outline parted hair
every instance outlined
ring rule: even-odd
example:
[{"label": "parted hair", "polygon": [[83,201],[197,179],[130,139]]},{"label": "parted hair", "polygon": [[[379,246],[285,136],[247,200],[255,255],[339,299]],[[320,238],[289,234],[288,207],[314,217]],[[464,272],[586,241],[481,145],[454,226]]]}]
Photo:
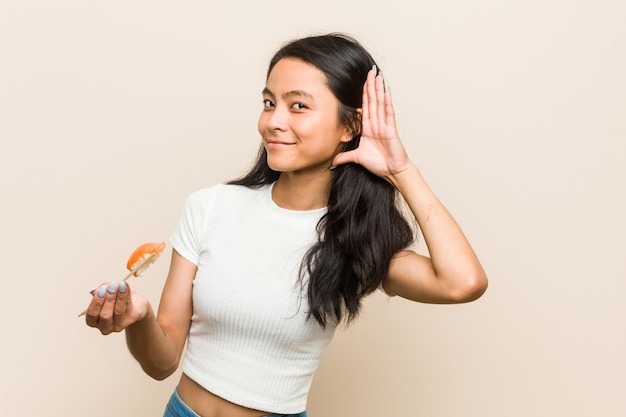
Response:
[{"label": "parted hair", "polygon": [[[316,320],[323,327],[349,322],[358,316],[364,297],[379,288],[386,276],[394,254],[410,245],[414,240],[414,231],[399,208],[399,194],[391,184],[356,163],[348,163],[334,168],[326,212],[317,225],[318,240],[307,252],[302,261],[300,272],[300,281],[306,290],[309,307],[308,315]],[[361,135],[361,117],[357,109],[362,108],[362,91],[368,72],[376,62],[359,42],[345,34],[331,33],[297,39],[284,44],[271,59],[267,73],[268,77],[276,63],[284,58],[298,59],[316,67],[325,74],[327,85],[339,102],[339,120],[352,132],[352,140],[346,144],[346,151],[358,148]],[[255,163],[243,177],[227,183],[255,188],[275,182],[281,174],[268,166],[266,150],[261,146]]]}]

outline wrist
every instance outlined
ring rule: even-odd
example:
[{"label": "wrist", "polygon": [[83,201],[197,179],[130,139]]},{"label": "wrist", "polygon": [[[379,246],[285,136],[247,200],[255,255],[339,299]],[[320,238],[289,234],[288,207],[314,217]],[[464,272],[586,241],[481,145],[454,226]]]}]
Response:
[{"label": "wrist", "polygon": [[132,322],[126,329],[139,330],[148,327],[152,326],[155,321],[156,323],[156,317],[154,312],[150,304],[146,302],[144,306],[138,309],[136,318]]},{"label": "wrist", "polygon": [[386,178],[394,187],[400,191],[404,188],[409,184],[415,184],[416,180],[423,180],[420,172],[416,165],[409,161],[408,161],[405,167],[395,173],[391,174]]}]

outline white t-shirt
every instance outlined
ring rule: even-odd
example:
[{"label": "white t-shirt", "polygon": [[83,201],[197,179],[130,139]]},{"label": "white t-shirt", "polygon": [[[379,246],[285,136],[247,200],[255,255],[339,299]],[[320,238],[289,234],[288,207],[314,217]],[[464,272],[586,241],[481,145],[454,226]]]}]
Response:
[{"label": "white t-shirt", "polygon": [[332,325],[324,329],[313,319],[307,320],[308,307],[306,291],[298,281],[299,271],[303,256],[317,239],[316,225],[326,210],[294,211],[278,207],[271,198],[271,184],[256,190],[241,186],[219,184],[193,193],[188,197],[178,225],[170,240],[173,248],[182,256],[198,266],[193,289],[193,315],[182,368],[183,372],[210,392],[236,404],[273,413],[290,414],[304,411],[311,382],[320,359],[331,340],[335,330]]}]

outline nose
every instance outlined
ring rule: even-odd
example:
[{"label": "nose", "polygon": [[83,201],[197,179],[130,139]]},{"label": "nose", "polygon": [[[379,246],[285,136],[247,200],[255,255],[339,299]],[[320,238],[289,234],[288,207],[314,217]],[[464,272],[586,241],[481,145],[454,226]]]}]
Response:
[{"label": "nose", "polygon": [[271,110],[267,112],[267,128],[272,131],[282,131],[286,129],[287,125],[288,115],[288,111],[281,106],[277,106]]}]

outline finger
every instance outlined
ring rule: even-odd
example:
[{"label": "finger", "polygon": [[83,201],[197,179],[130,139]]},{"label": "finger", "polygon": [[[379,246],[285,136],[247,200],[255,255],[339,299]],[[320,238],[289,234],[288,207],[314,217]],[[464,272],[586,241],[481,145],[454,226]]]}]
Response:
[{"label": "finger", "polygon": [[85,320],[87,325],[91,327],[97,327],[99,320],[100,312],[105,300],[107,285],[102,285],[92,291],[93,298],[87,309],[85,316]]},{"label": "finger", "polygon": [[357,150],[351,150],[353,151],[342,152],[335,156],[335,158],[334,158],[331,166],[336,167],[336,166],[345,164],[350,163],[359,163],[358,160],[358,154]]},{"label": "finger", "polygon": [[385,110],[385,123],[389,126],[395,126],[396,124],[395,111],[392,100],[391,93],[388,89],[384,94]]},{"label": "finger", "polygon": [[378,127],[377,120],[377,114],[376,87],[376,69],[372,69],[368,75],[367,82],[367,90],[368,98],[367,105],[369,113],[368,119],[371,125],[373,132],[376,132]]},{"label": "finger", "polygon": [[107,287],[106,292],[104,299],[104,303],[101,308],[100,313],[98,327],[103,335],[110,334],[113,330],[113,312],[117,295],[117,290],[115,281],[111,281]]},{"label": "finger", "polygon": [[366,80],[363,86],[362,101],[362,119],[363,121],[367,121],[369,117],[368,95],[368,83],[373,70],[370,70],[367,75]]},{"label": "finger", "polygon": [[124,320],[126,315],[126,311],[130,311],[129,307],[130,295],[130,289],[125,281],[121,281],[118,287],[117,295],[113,312],[113,326],[115,331],[119,331],[123,329]]},{"label": "finger", "polygon": [[383,123],[386,119],[385,114],[385,93],[384,82],[382,73],[375,78],[374,88],[375,86],[376,116],[379,124]]}]

